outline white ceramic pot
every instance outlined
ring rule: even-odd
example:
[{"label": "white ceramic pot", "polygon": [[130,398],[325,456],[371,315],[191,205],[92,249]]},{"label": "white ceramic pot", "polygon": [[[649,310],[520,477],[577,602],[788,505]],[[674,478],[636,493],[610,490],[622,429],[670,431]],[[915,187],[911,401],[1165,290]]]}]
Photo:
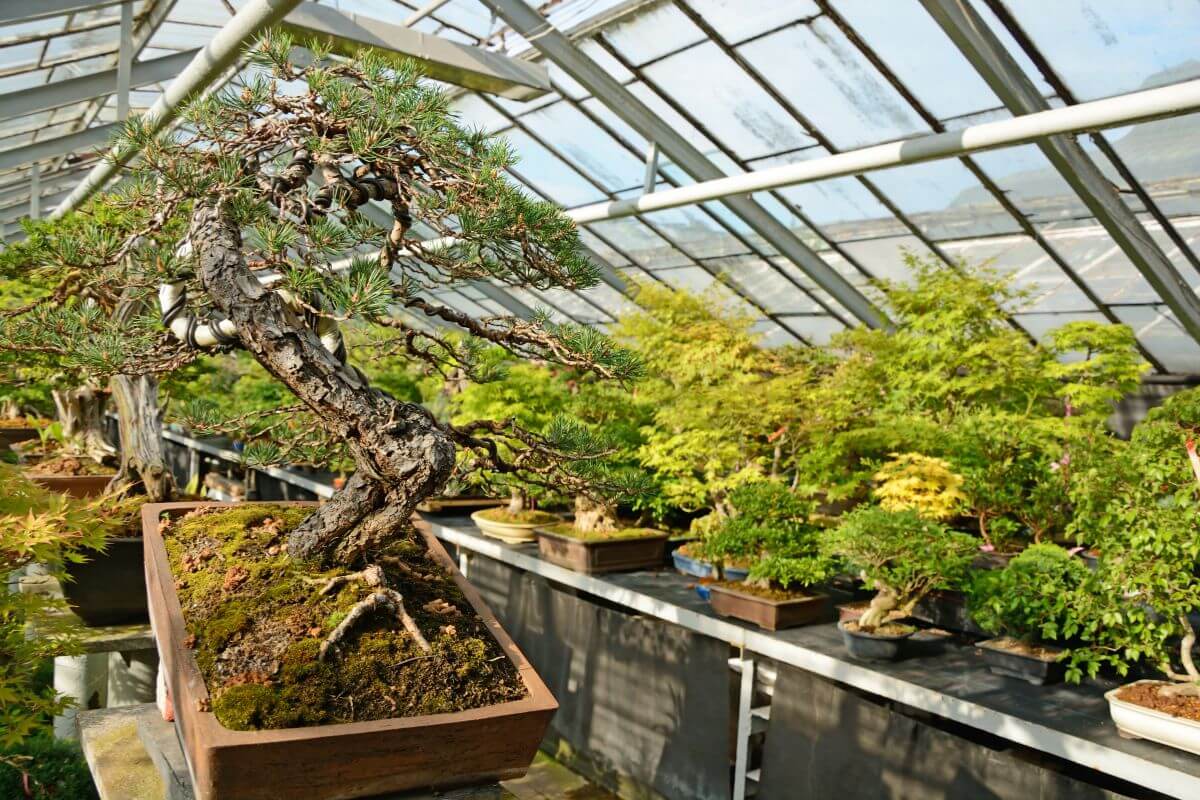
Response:
[{"label": "white ceramic pot", "polygon": [[481,516],[485,509],[471,513],[472,519],[484,535],[509,543],[523,543],[536,541],[535,530],[540,527],[544,527],[547,523],[511,523],[494,521]]},{"label": "white ceramic pot", "polygon": [[[1136,704],[1121,700],[1116,696],[1122,687],[1106,692],[1105,697],[1109,704],[1111,716],[1121,736],[1128,738],[1141,738],[1195,754],[1200,755],[1200,722],[1174,716]],[[1148,683],[1161,683],[1160,681],[1144,680],[1129,685]]]}]

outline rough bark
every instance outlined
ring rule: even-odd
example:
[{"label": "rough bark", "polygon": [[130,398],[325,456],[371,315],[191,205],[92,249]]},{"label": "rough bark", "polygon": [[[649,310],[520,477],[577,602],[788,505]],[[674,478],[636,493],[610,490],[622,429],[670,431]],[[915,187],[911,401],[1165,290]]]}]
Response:
[{"label": "rough bark", "polygon": [[52,395],[56,408],[57,418],[61,426],[66,446],[69,451],[88,456],[98,461],[110,460],[116,453],[116,449],[105,440],[103,429],[103,413],[107,395],[93,386],[86,386],[65,390],[53,390]]},{"label": "rough bark", "polygon": [[6,398],[0,405],[0,418],[12,420],[22,416],[22,411],[19,404],[10,398]]},{"label": "rough bark", "polygon": [[241,342],[254,357],[317,415],[329,433],[346,441],[357,470],[337,496],[309,517],[289,537],[288,546],[291,556],[349,565],[361,563],[365,555],[405,529],[418,502],[440,490],[453,470],[455,449],[452,442],[425,409],[372,389],[363,379],[323,347],[318,337],[291,312],[277,294],[262,286],[245,264],[240,231],[216,201],[201,201],[194,210],[190,234],[199,280],[216,307],[236,325]]},{"label": "rough bark", "polygon": [[580,493],[575,499],[575,506],[574,525],[577,530],[587,533],[611,533],[617,530],[615,509],[610,503],[595,500]]},{"label": "rough bark", "polygon": [[511,514],[515,515],[524,511],[526,507],[525,496],[519,487],[510,487],[510,495],[506,510]]},{"label": "rough bark", "polygon": [[890,614],[898,608],[898,596],[888,587],[876,584],[877,592],[870,602],[868,608],[858,620],[859,629],[867,633],[872,633],[881,625],[885,623]]}]

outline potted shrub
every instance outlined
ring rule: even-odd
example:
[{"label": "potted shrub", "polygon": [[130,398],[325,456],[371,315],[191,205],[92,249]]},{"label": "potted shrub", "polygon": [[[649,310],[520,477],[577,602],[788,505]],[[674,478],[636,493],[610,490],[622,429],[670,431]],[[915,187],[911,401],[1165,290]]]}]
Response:
[{"label": "potted shrub", "polygon": [[1049,543],[1032,544],[1010,561],[1003,570],[982,570],[975,572],[968,586],[969,607],[973,618],[981,628],[996,637],[978,644],[991,672],[1021,679],[1039,685],[1056,682],[1062,679],[1065,666],[1063,649],[1047,643],[1062,639],[1065,631],[1076,629],[1072,600],[1089,577],[1088,568],[1063,547]]},{"label": "potted shrub", "polygon": [[739,487],[729,494],[730,515],[703,541],[704,552],[715,564],[721,564],[729,557],[748,558],[753,560],[746,579],[738,581],[726,578],[707,584],[709,600],[715,613],[748,621],[770,630],[774,630],[825,621],[831,614],[830,596],[812,589],[832,575],[831,562],[821,553],[817,528],[810,521],[814,504],[802,500],[780,482],[762,481]]},{"label": "potted shrub", "polygon": [[837,526],[826,533],[824,543],[828,553],[844,560],[869,588],[876,592],[867,609],[857,620],[838,623],[846,648],[853,657],[871,660],[893,660],[900,655],[902,641],[915,632],[915,628],[902,622],[925,595],[936,589],[955,589],[960,586],[977,551],[977,540],[966,534],[949,530],[940,523],[923,518],[913,511],[888,511],[877,506],[864,506],[848,513]]},{"label": "potted shrub", "polygon": [[1121,676],[1139,663],[1160,673],[1163,679],[1136,681],[1106,693],[1112,718],[1122,735],[1151,740],[1200,755],[1200,672],[1195,663],[1196,634],[1192,617],[1200,608],[1200,538],[1196,534],[1196,521],[1200,512],[1200,464],[1195,437],[1200,431],[1200,392],[1192,389],[1171,396],[1136,426],[1121,458],[1105,462],[1103,475],[1089,476],[1099,487],[1091,504],[1081,508],[1080,528],[1086,528],[1103,555],[1089,579],[1070,600],[1077,625],[1064,633],[1081,641],[1068,652],[1067,679],[1095,676],[1102,667],[1111,667]]},{"label": "potted shrub", "polygon": [[549,562],[580,572],[592,574],[657,568],[663,566],[669,534],[658,529],[623,525],[618,518],[615,506],[611,500],[579,494],[575,499],[573,521],[538,527],[536,533],[540,556]]},{"label": "potted shrub", "polygon": [[[419,316],[453,326],[518,358],[556,363],[622,383],[640,375],[639,360],[593,329],[535,319],[473,318],[437,300],[443,288],[466,278],[544,289],[580,289],[597,283],[597,269],[583,254],[574,224],[556,207],[530,198],[503,177],[512,157],[508,146],[457,126],[442,93],[422,81],[417,71],[365,52],[352,62],[331,62],[320,51],[308,68],[292,64],[290,38],[272,34],[251,57],[274,75],[250,77],[242,91],[196,97],[183,112],[189,135],[163,138],[132,119],[118,147],[140,149],[142,158],[120,192],[102,199],[135,216],[142,237],[158,237],[160,298],[169,336],[130,337],[148,363],[167,370],[195,348],[243,345],[296,399],[275,412],[290,422],[245,444],[247,463],[276,463],[322,445],[354,461],[355,470],[340,490],[320,507],[145,505],[143,524],[150,612],[198,798],[303,796],[321,800],[458,784],[523,774],[556,707],[544,686],[434,538],[412,523],[415,505],[438,492],[459,464],[570,495],[591,488],[577,465],[599,458],[592,439],[566,422],[531,432],[510,419],[442,423],[420,406],[378,390],[349,362],[341,325],[366,324],[393,349],[440,370],[460,369],[480,381],[475,347],[460,347],[410,320]],[[133,241],[106,247],[107,233],[85,226],[80,238],[58,248],[89,255],[85,277],[117,268]],[[373,198],[391,208],[391,226],[381,230],[357,211]],[[410,234],[416,223],[446,241],[424,241]],[[374,254],[337,261],[368,246]],[[127,326],[144,332],[144,319]]]}]

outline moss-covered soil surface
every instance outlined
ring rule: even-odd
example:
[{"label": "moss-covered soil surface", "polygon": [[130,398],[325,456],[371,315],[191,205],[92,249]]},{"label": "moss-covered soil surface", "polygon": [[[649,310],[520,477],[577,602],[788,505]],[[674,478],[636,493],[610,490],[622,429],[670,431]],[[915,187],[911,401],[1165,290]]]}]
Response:
[{"label": "moss-covered soil surface", "polygon": [[212,698],[212,711],[225,727],[237,730],[307,726],[460,711],[520,699],[527,694],[516,670],[446,571],[429,555],[421,537],[413,531],[378,557],[391,586],[403,595],[405,607],[433,649],[427,654],[393,618],[377,614],[357,626],[336,652],[322,662],[318,657],[321,642],[371,590],[360,582],[345,583],[333,594],[320,593],[327,580],[346,571],[319,569],[288,559],[285,537],[312,509],[257,504],[227,509],[200,509],[163,526],[164,539],[194,654]]},{"label": "moss-covered soil surface", "polygon": [[9,429],[19,429],[37,427],[49,424],[47,421],[22,417],[14,418],[0,418],[0,428]]},{"label": "moss-covered soil surface", "polygon": [[799,590],[783,590],[768,586],[761,586],[745,582],[735,581],[708,581],[707,585],[720,587],[735,592],[777,602],[809,599],[815,594]]},{"label": "moss-covered soil surface", "polygon": [[537,510],[524,510],[514,513],[502,507],[484,509],[478,513],[481,518],[495,522],[507,524],[534,524],[541,525],[555,523],[561,521],[561,517],[548,512]]},{"label": "moss-covered soil surface", "polygon": [[577,529],[572,523],[562,522],[552,525],[545,526],[544,530],[551,533],[584,541],[607,541],[656,537],[661,537],[664,532],[649,528],[621,528],[611,532],[587,532]]}]

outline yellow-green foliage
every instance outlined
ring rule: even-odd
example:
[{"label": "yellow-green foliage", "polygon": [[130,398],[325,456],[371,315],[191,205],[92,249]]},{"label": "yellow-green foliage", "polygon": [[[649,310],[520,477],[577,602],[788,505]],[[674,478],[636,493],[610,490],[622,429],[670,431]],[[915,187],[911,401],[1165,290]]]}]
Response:
[{"label": "yellow-green foliage", "polygon": [[[21,743],[68,704],[50,688],[39,688],[31,681],[38,664],[49,657],[80,652],[72,627],[46,614],[62,608],[62,602],[40,594],[0,592],[0,748],[19,752]],[[86,552],[102,549],[104,533],[90,509],[69,502],[64,496],[47,492],[29,481],[14,467],[0,463],[0,575],[6,576],[33,563],[48,565],[52,573],[61,576],[63,565],[84,560]],[[37,622],[38,636],[27,636],[27,625]]]},{"label": "yellow-green foliage", "polygon": [[638,396],[654,409],[652,422],[644,428],[645,443],[638,451],[642,464],[658,473],[666,502],[690,511],[720,505],[730,489],[778,472],[802,437],[807,392],[825,358],[819,353],[788,348],[768,349],[761,346],[761,336],[752,331],[753,319],[729,307],[728,298],[715,289],[696,295],[651,284],[637,286],[638,309],[622,317],[613,332],[618,340],[637,351],[645,362],[647,376],[637,387]]},{"label": "yellow-green foliage", "polygon": [[961,488],[963,484],[962,476],[952,471],[946,460],[915,453],[892,454],[893,458],[876,472],[874,477],[878,484],[873,493],[883,509],[890,511],[912,510],[925,519],[946,520],[960,512],[967,498]]}]

